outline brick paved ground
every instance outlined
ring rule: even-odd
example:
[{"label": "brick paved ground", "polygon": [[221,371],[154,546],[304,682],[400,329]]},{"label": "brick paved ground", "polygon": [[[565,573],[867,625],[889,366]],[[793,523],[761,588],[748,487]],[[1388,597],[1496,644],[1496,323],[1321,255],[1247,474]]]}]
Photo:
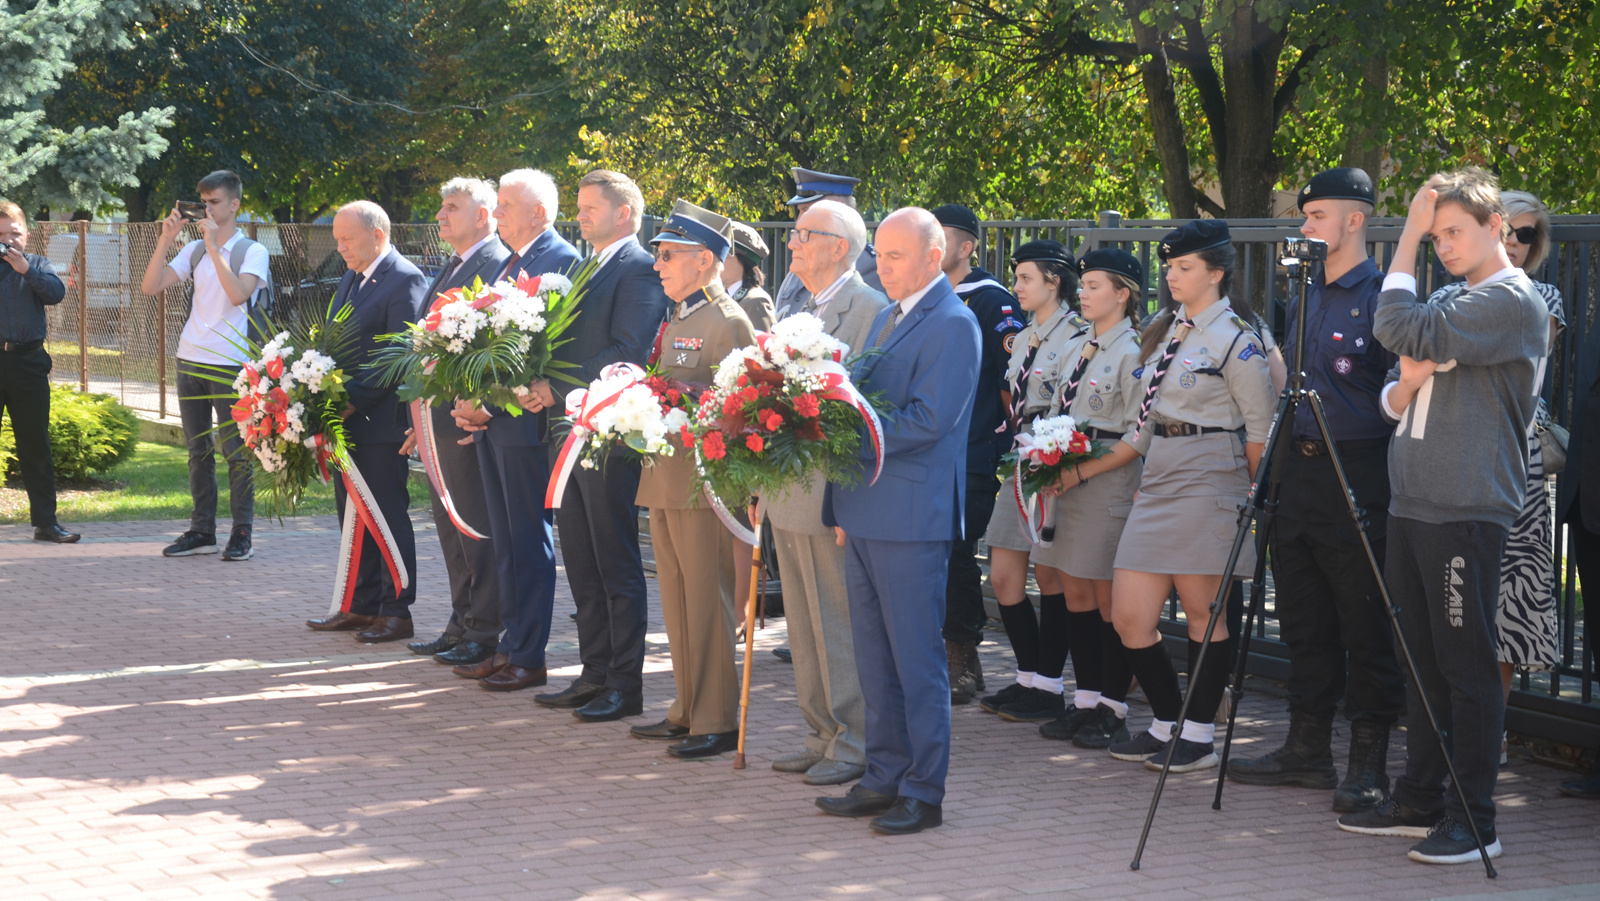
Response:
[{"label": "brick paved ground", "polygon": [[[1176,776],[1170,783],[1142,872],[1127,870],[1154,774],[1036,737],[1031,727],[1001,723],[972,707],[958,708],[945,828],[909,838],[874,838],[862,822],[826,818],[810,806],[817,791],[767,768],[773,756],[800,745],[791,670],[763,650],[783,642],[781,619],[759,637],[749,770],[734,772],[730,756],[699,764],[674,761],[618,724],[586,725],[533,704],[528,693],[491,695],[396,646],[358,646],[346,635],[310,634],[300,621],[325,609],[337,537],[330,517],[259,528],[255,561],[229,566],[212,557],[165,561],[157,552],[180,523],[93,524],[81,546],[34,545],[24,527],[0,526],[0,699],[0,898],[644,898],[1292,898],[1430,899],[1509,891],[1522,900],[1600,897],[1600,807],[1557,795],[1561,772],[1514,760],[1500,779],[1501,833],[1508,852],[1493,883],[1476,867],[1428,868],[1403,859],[1408,840],[1362,838],[1335,831],[1324,793],[1230,786],[1223,813],[1209,810],[1213,776]],[[417,631],[432,634],[448,611],[438,545],[423,532]],[[646,717],[659,718],[672,693],[660,619],[652,619]],[[577,672],[570,597],[562,584],[551,652],[552,675],[562,682]],[[1244,707],[1244,746],[1281,740],[1280,701],[1253,695]],[[1006,647],[984,646],[989,673],[1006,670]]]}]

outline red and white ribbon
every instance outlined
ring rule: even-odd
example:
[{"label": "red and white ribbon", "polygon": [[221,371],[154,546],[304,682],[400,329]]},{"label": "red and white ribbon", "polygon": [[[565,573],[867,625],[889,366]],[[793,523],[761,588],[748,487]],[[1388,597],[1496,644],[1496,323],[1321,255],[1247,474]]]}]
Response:
[{"label": "red and white ribbon", "polygon": [[583,445],[595,430],[592,418],[600,411],[615,403],[625,389],[645,380],[645,370],[635,364],[623,362],[609,365],[601,370],[600,377],[587,389],[577,389],[569,393],[566,400],[566,414],[572,418],[572,427],[557,458],[547,489],[544,505],[546,509],[559,509],[572,470],[581,456]]},{"label": "red and white ribbon", "polygon": [[341,477],[346,490],[346,501],[341,533],[341,545],[334,589],[328,613],[349,612],[353,599],[364,543],[368,534],[377,542],[383,560],[389,571],[398,596],[409,584],[409,573],[401,562],[397,543],[363,476],[352,460],[346,456],[338,461],[341,468]]},{"label": "red and white ribbon", "polygon": [[458,513],[444,478],[431,417],[431,409],[423,399],[412,401],[410,408],[414,431],[417,438],[417,446],[428,480],[452,523],[459,532],[475,540],[485,540],[489,537],[468,525]]},{"label": "red and white ribbon", "polygon": [[[816,394],[822,399],[842,401],[848,403],[860,413],[867,426],[867,435],[872,444],[874,453],[874,472],[867,485],[875,484],[882,472],[883,460],[883,426],[876,411],[850,379],[848,371],[839,360],[836,352],[834,361],[804,361],[806,368],[820,375],[823,381],[823,388]],[[765,331],[756,335],[757,344],[764,352],[773,336]]]},{"label": "red and white ribbon", "polygon": [[[1040,547],[1051,547],[1053,542],[1055,499],[1038,493],[1030,497],[1025,496],[1023,486],[1024,466],[1027,459],[1030,436],[1025,433],[1017,437],[1018,459],[1014,471],[1013,494],[1025,532],[1031,544]],[[1051,533],[1050,537],[1044,537],[1047,531]]]},{"label": "red and white ribbon", "polygon": [[734,538],[747,545],[753,546],[759,543],[759,538],[753,530],[744,526],[737,518],[715,494],[707,483],[703,489],[703,495],[708,501],[719,520]]}]

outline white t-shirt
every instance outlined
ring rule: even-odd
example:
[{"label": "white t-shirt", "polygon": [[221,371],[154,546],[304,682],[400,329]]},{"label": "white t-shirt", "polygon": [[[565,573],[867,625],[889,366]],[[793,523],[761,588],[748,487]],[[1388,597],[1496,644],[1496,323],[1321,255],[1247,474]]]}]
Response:
[{"label": "white t-shirt", "polygon": [[[193,277],[194,285],[192,311],[182,330],[176,356],[185,361],[221,365],[241,363],[238,345],[243,343],[248,323],[248,304],[234,305],[223,288],[209,254],[202,252],[199,263],[191,273],[190,260],[196,246],[203,246],[203,241],[197,240],[188,243],[168,265],[178,275],[180,283]],[[263,245],[256,243],[246,253],[239,275],[254,274],[264,285],[270,276],[269,254]],[[233,246],[245,236],[237,231],[219,251],[224,265],[228,265]]]}]

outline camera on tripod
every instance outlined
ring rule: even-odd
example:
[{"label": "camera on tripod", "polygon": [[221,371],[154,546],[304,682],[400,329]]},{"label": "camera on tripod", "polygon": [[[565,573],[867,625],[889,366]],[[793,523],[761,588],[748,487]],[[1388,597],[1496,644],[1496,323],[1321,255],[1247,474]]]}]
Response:
[{"label": "camera on tripod", "polygon": [[1302,237],[1289,237],[1284,239],[1284,250],[1281,260],[1282,265],[1291,266],[1308,262],[1322,262],[1327,260],[1328,246],[1324,240]]}]

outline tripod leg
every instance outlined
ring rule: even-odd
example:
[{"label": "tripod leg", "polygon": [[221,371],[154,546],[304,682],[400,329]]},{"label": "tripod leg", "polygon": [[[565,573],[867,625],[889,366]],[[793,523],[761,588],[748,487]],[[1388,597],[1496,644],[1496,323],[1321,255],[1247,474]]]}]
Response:
[{"label": "tripod leg", "polygon": [[1220,758],[1218,779],[1213,804],[1213,810],[1220,810],[1231,746],[1238,715],[1238,704],[1243,694],[1243,688],[1252,634],[1263,602],[1266,559],[1266,535],[1270,518],[1269,513],[1266,519],[1258,521],[1258,534],[1257,563],[1251,588],[1251,597],[1239,638],[1233,675],[1228,694],[1229,714]]},{"label": "tripod leg", "polygon": [[1321,401],[1316,392],[1307,392],[1320,431],[1327,444],[1331,461],[1359,535],[1404,662],[1412,680],[1419,688],[1417,696],[1441,749],[1451,783],[1465,812],[1466,824],[1472,833],[1488,878],[1497,878],[1497,872],[1492,864],[1456,772],[1450,749],[1426,694],[1420,690],[1421,682],[1413,656],[1400,624],[1389,590],[1367,534],[1364,522],[1330,431]]}]

